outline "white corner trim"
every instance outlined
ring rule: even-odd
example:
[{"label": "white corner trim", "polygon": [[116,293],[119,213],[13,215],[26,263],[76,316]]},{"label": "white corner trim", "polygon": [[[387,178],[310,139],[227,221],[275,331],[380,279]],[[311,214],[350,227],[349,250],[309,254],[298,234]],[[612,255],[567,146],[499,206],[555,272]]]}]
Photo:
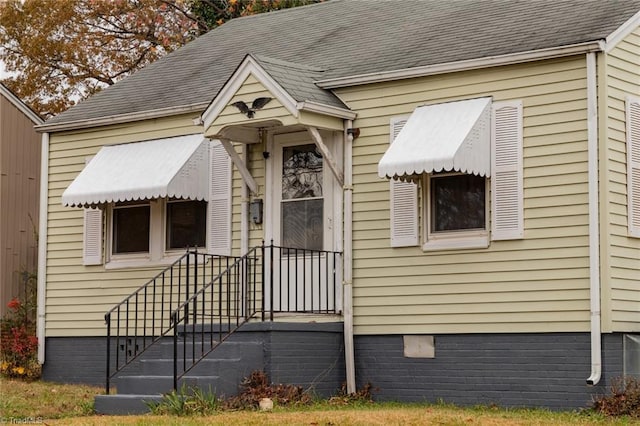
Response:
[{"label": "white corner trim", "polygon": [[36,333],[38,341],[38,362],[42,365],[45,361],[46,316],[46,286],[47,246],[48,199],[48,179],[49,133],[42,133],[40,168],[40,186],[38,240],[37,295],[37,328]]},{"label": "white corner trim", "polygon": [[9,101],[11,103],[34,123],[34,125],[40,125],[45,121],[32,110],[21,100],[2,84],[0,84],[0,94],[4,95]]},{"label": "white corner trim", "polygon": [[487,57],[424,66],[406,69],[388,71],[322,80],[316,83],[319,88],[329,89],[389,81],[433,75],[484,68],[528,62],[587,53],[604,50],[604,41],[592,41],[571,45],[516,53],[511,54]]},{"label": "white corner trim", "polygon": [[302,102],[297,102],[297,109],[301,111],[306,111],[341,118],[343,119],[352,120],[356,118],[357,114],[353,111],[346,109],[330,106],[309,101]]},{"label": "white corner trim", "polygon": [[624,39],[640,25],[640,10],[628,20],[624,23],[608,36],[606,37],[605,44],[606,42],[604,51],[607,53],[617,46],[618,43]]},{"label": "white corner trim", "polygon": [[208,129],[243,84],[248,76],[252,75],[272,93],[294,117],[298,118],[297,102],[261,67],[253,57],[247,55],[243,61],[227,82],[202,114],[202,120],[205,130]]}]

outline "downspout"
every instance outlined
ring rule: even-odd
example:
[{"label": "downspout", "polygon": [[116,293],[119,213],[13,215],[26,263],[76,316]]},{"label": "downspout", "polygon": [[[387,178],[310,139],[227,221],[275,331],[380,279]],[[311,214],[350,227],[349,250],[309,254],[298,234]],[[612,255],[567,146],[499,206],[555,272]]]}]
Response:
[{"label": "downspout", "polygon": [[45,361],[45,329],[46,275],[47,253],[47,232],[48,210],[48,170],[49,148],[49,133],[43,133],[41,144],[40,192],[39,209],[38,251],[37,284],[37,331],[36,331],[38,342],[38,362],[43,365]]},{"label": "downspout", "polygon": [[599,230],[599,205],[598,182],[598,126],[596,53],[586,53],[587,78],[588,151],[588,179],[589,209],[589,248],[590,270],[590,310],[591,332],[591,374],[587,381],[587,385],[596,385],[600,381],[602,369],[601,326],[601,312],[600,301],[601,285],[600,281]]},{"label": "downspout", "polygon": [[353,192],[352,183],[352,159],[353,137],[351,130],[353,124],[352,120],[345,120],[344,149],[344,182],[343,191],[344,195],[343,258],[343,317],[345,352],[345,363],[346,371],[347,393],[351,394],[356,392],[353,329],[352,277],[352,216],[353,218],[352,203]]}]

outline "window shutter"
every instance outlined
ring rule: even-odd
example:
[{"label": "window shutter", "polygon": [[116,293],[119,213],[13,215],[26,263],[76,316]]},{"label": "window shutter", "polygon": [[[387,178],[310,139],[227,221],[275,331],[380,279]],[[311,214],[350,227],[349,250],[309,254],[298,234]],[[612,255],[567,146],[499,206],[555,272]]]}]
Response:
[{"label": "window shutter", "polygon": [[629,236],[640,238],[640,98],[627,97],[626,106],[626,122],[627,144],[627,193],[628,215],[628,232]]},{"label": "window shutter", "polygon": [[495,102],[492,107],[492,173],[491,181],[492,213],[492,240],[499,240],[520,239],[524,237],[523,186],[523,109],[521,100],[514,102]]},{"label": "window shutter", "polygon": [[102,219],[103,215],[101,210],[97,208],[84,208],[84,229],[83,233],[84,237],[83,244],[83,265],[97,265],[102,264]]},{"label": "window shutter", "polygon": [[[417,246],[419,241],[418,234],[418,197],[417,184],[410,182],[403,182],[398,180],[390,179],[390,208],[391,246],[396,247]],[[391,119],[390,128],[390,143],[392,143],[402,128],[406,123],[408,117],[396,117]]]},{"label": "window shutter", "polygon": [[219,141],[212,141],[210,147],[210,168],[209,172],[210,182],[208,209],[208,231],[207,246],[209,254],[226,255],[231,255],[231,210],[232,206],[231,197],[231,161],[226,151]]},{"label": "window shutter", "polygon": [[[102,246],[103,228],[102,224],[103,212],[98,208],[84,208],[83,225],[83,265],[98,265],[102,264]],[[85,159],[85,165],[89,163],[92,157]]]}]

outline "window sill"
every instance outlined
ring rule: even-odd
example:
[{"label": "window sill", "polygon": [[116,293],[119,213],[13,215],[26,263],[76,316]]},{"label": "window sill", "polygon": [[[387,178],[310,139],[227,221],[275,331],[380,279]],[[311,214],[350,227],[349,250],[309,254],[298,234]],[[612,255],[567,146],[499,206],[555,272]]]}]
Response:
[{"label": "window sill", "polygon": [[423,251],[453,250],[464,249],[485,249],[489,247],[489,238],[488,233],[481,233],[481,234],[453,236],[444,236],[437,238],[433,238],[424,243],[422,247]]},{"label": "window sill", "polygon": [[141,257],[137,256],[133,258],[124,258],[112,259],[104,265],[106,270],[127,269],[135,269],[146,268],[163,267],[168,266],[175,262],[183,253],[168,253],[160,259],[152,260],[148,257]]}]

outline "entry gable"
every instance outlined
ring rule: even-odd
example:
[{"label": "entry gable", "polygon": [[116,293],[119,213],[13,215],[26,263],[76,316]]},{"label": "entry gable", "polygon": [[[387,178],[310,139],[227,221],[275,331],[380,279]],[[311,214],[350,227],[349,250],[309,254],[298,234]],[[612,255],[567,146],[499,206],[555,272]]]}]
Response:
[{"label": "entry gable", "polygon": [[342,118],[354,119],[356,114],[347,109],[341,101],[331,92],[317,87],[314,83],[324,72],[320,69],[255,55],[248,54],[202,115],[201,120],[205,128],[205,135],[212,138],[225,138],[248,143],[257,141],[257,129],[282,125],[316,125],[323,123],[322,127],[342,129]]}]

